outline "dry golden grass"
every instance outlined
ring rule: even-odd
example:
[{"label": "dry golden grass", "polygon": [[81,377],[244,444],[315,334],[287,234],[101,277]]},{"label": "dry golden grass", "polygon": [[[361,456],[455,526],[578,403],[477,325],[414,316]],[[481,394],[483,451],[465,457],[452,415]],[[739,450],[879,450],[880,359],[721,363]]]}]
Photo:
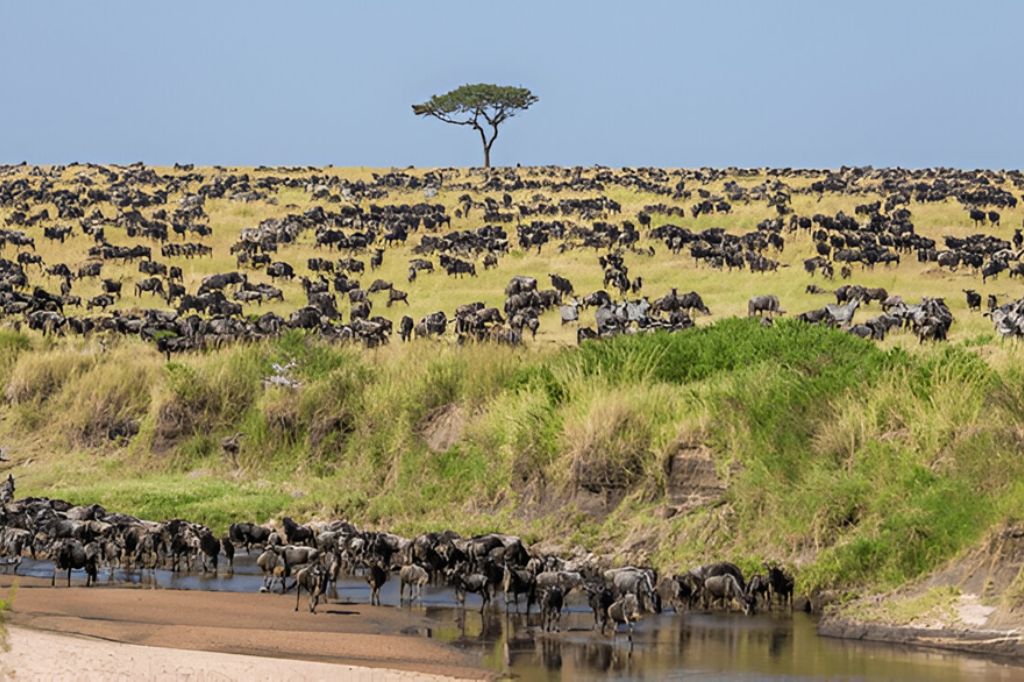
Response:
[{"label": "dry golden grass", "polygon": [[[478,267],[479,277],[449,278],[441,272],[421,275],[415,283],[407,283],[407,262],[418,236],[413,234],[405,248],[388,249],[382,270],[361,276],[364,286],[378,276],[410,292],[410,306],[385,307],[386,294],[374,294],[375,313],[396,319],[406,313],[417,319],[439,309],[451,314],[458,304],[476,300],[501,307],[508,278],[518,274],[536,276],[546,287],[548,272],[569,276],[579,293],[602,289],[602,273],[593,249],[558,253],[557,245],[547,245],[541,254],[514,251],[491,272]],[[801,262],[814,254],[810,237],[805,234],[787,235],[786,252],[773,256],[786,265],[776,273],[722,272],[696,263],[685,254],[672,255],[659,243],[643,239],[639,246],[655,246],[656,257],[626,254],[631,274],[644,276],[644,294],[654,298],[673,288],[700,291],[716,318],[745,314],[749,297],[774,292],[791,314],[818,307],[832,297],[805,294],[805,285],[814,282],[828,289],[840,285],[807,276]],[[924,295],[945,297],[957,318],[951,333],[951,339],[968,339],[992,332],[990,323],[979,314],[968,314],[962,288],[997,294],[1003,301],[1020,296],[1020,287],[1005,275],[983,288],[979,277],[966,270],[953,273],[932,263],[921,264],[909,253],[898,267],[857,268],[850,282],[883,287],[912,301]],[[330,211],[335,205],[311,200],[311,195],[299,189],[284,188],[276,194],[276,205],[265,202],[246,203],[222,199],[209,199],[205,205],[215,234],[204,241],[215,249],[212,259],[156,259],[183,266],[188,290],[194,290],[205,275],[237,269],[229,250],[242,228],[321,204]],[[955,201],[910,205],[917,232],[940,241],[944,235],[965,236],[974,232],[966,210]],[[654,215],[654,226],[668,222],[696,230],[718,225],[736,234],[752,230],[758,222],[775,214],[761,202],[735,205],[732,214],[680,218]],[[884,198],[871,192],[858,196],[793,194],[793,209],[800,215],[851,213],[856,205]],[[74,268],[83,262],[92,240],[77,231],[64,245],[41,238],[41,227],[29,228],[47,264],[65,262]],[[146,277],[133,265],[104,264],[104,276],[124,279],[124,297],[116,306],[123,308],[162,306],[162,301],[147,294],[134,297],[134,283]],[[687,207],[696,200],[685,202],[611,186],[603,193],[622,203],[623,213],[610,219],[634,219],[645,204],[662,203]],[[298,274],[306,274],[307,257],[336,257],[340,254],[315,249],[308,233],[296,244],[283,247],[278,258],[294,263]],[[561,327],[556,311],[543,316],[537,344],[568,344],[575,340],[574,326]],[[285,302],[246,307],[248,312],[274,311],[284,315],[305,302],[299,279],[279,284],[285,292]],[[1024,207],[1003,211],[1002,227],[987,226],[984,230],[1008,240],[1024,218]],[[387,169],[329,168],[315,171],[351,179],[372,179],[372,173]],[[390,196],[376,203],[412,203],[425,200],[422,192],[391,191]],[[427,202],[444,204],[452,214],[462,190],[445,190]],[[471,181],[479,185],[482,177],[460,169],[446,169],[447,183]],[[466,218],[452,220],[452,230],[472,229],[482,225],[479,209]],[[93,171],[78,166],[66,169],[57,187],[69,185],[78,174],[93,175]],[[99,282],[76,283],[75,292],[85,300],[99,292]],[[108,240],[116,244],[139,243],[117,228],[107,228]],[[593,196],[598,193],[540,191],[556,201],[562,197]],[[766,180],[764,175],[738,177],[739,184],[752,187]],[[229,169],[255,177],[279,174],[276,170]],[[535,191],[512,192],[515,201],[528,201]],[[811,178],[784,179],[795,188],[811,183]],[[916,343],[906,336],[895,336],[887,345]],[[710,192],[722,192],[722,181],[705,185]],[[112,206],[100,204],[100,208],[109,218],[117,214]],[[264,273],[249,274],[252,281],[269,281]],[[176,206],[181,194],[170,196],[168,208]],[[218,172],[207,168],[199,169],[208,179]],[[474,197],[500,196],[496,193],[474,192]],[[2,255],[12,259],[14,250],[9,246]],[[50,290],[57,289],[56,279],[45,283]],[[0,222],[11,211],[0,207]],[[170,168],[157,168],[159,173],[178,173]],[[505,227],[514,236],[515,224]],[[408,172],[422,175],[428,168]],[[152,242],[156,255],[160,245]]]}]

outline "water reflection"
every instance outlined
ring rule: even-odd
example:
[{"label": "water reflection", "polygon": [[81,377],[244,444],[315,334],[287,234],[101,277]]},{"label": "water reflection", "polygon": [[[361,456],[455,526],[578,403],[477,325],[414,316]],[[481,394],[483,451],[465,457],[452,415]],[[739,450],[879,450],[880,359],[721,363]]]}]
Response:
[{"label": "water reflection", "polygon": [[967,680],[1024,680],[1023,668],[999,662],[943,652],[821,638],[816,633],[814,621],[806,616],[761,615],[751,618],[740,615],[668,613],[646,619],[638,626],[632,645],[624,633],[606,637],[592,631],[590,614],[577,608],[562,618],[567,627],[562,633],[541,633],[538,615],[505,618],[501,613],[462,612],[445,608],[426,608],[427,616],[443,623],[433,635],[458,647],[479,652],[487,665],[496,671],[516,675],[528,680],[583,679],[631,680],[699,679],[706,680],[800,679],[805,680],[924,680],[940,682]]},{"label": "water reflection", "polygon": [[[569,679],[642,680],[696,679],[701,680],[874,680],[956,682],[963,680],[1024,681],[1024,667],[942,651],[819,638],[813,620],[804,615],[761,614],[752,618],[736,614],[664,614],[647,618],[638,624],[632,644],[624,632],[609,637],[593,631],[593,617],[584,603],[574,600],[562,620],[561,633],[542,633],[539,614],[507,614],[495,608],[479,614],[479,598],[470,594],[466,610],[454,608],[454,595],[446,587],[426,587],[422,602],[410,607],[435,623],[431,628],[416,628],[408,635],[433,637],[479,654],[486,667],[527,680]],[[253,557],[240,556],[231,575],[209,576],[174,574],[168,571],[127,572],[115,571],[111,584],[105,571],[100,574],[100,585],[124,583],[175,589],[257,592],[262,582]],[[369,602],[369,589],[361,578],[348,578],[339,585],[340,601]],[[26,560],[18,572],[48,579],[52,574],[52,564]],[[398,580],[390,580],[381,591],[384,604],[398,604]],[[74,575],[74,584],[84,583],[84,576]]]}]

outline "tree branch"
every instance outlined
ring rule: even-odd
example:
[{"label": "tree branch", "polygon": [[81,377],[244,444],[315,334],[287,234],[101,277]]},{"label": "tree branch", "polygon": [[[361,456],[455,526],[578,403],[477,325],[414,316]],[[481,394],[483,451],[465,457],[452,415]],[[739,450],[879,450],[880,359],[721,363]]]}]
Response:
[{"label": "tree branch", "polygon": [[476,120],[466,120],[462,121],[451,118],[439,112],[430,112],[428,115],[432,116],[444,122],[457,125],[473,125]]},{"label": "tree branch", "polygon": [[498,107],[493,115],[488,115],[486,111],[482,112],[488,123],[493,126],[497,126],[505,120],[511,115],[505,106]]},{"label": "tree branch", "polygon": [[474,119],[473,126],[479,133],[481,137],[482,142],[485,148],[489,147],[488,146],[484,128],[477,122]]}]

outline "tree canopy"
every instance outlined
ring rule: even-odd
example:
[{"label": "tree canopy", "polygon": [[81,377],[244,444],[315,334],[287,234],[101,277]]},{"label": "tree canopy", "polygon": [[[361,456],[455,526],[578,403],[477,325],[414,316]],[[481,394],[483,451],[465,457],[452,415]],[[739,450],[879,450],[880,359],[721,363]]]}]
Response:
[{"label": "tree canopy", "polygon": [[[470,126],[479,132],[484,151],[484,167],[490,167],[490,152],[498,133],[498,126],[519,112],[527,109],[540,99],[528,89],[520,87],[485,84],[467,84],[441,95],[434,95],[427,102],[411,106],[416,116],[429,116],[450,124]],[[485,124],[491,128],[489,136],[485,128]]]}]

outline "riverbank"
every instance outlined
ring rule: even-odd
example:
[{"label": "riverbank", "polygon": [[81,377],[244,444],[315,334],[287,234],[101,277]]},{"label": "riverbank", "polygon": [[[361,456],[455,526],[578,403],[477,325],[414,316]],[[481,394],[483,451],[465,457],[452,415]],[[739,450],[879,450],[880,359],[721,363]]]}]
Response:
[{"label": "riverbank", "polygon": [[[51,588],[48,581],[33,578],[1,576],[0,588],[4,593],[17,581],[16,597],[6,619],[13,650],[3,656],[4,666],[27,673],[53,679],[86,671],[83,661],[97,662],[97,678],[110,679],[126,661],[143,666],[142,678],[179,673],[181,663],[195,671],[190,679],[204,679],[200,670],[222,671],[220,663],[251,671],[262,660],[255,678],[247,675],[244,679],[339,679],[350,673],[357,679],[481,679],[489,676],[472,657],[424,636],[431,625],[427,620],[405,610],[333,602],[314,615],[304,609],[294,612],[290,601],[259,594],[174,591],[133,588]],[[37,637],[46,634],[58,638],[63,655],[38,656]],[[299,668],[296,660],[326,667],[309,669],[309,678]],[[130,679],[139,679],[138,669],[129,668]],[[190,650],[187,658],[176,650]],[[243,676],[225,673],[231,680]],[[217,658],[229,654],[238,658]]]},{"label": "riverbank", "polygon": [[981,655],[1007,656],[1024,661],[1024,526],[1008,523],[990,533],[987,538],[922,579],[887,593],[871,594],[827,608],[819,624],[819,633],[825,636],[947,649]]},{"label": "riverbank", "polygon": [[827,637],[920,647],[936,648],[967,653],[980,656],[991,656],[1008,657],[1019,661],[1024,659],[1024,640],[1019,630],[998,630],[940,627],[919,627],[860,621],[838,617],[825,617],[818,624],[818,634]]},{"label": "riverbank", "polygon": [[258,682],[320,681],[351,680],[382,682],[447,681],[459,678],[398,670],[313,662],[258,656],[196,651],[183,652],[179,650],[148,646],[140,646],[85,637],[58,634],[11,626],[8,633],[9,650],[0,655],[0,678],[16,680],[74,680],[81,682],[116,680],[147,680],[172,679],[184,681],[219,679],[242,679]]}]

